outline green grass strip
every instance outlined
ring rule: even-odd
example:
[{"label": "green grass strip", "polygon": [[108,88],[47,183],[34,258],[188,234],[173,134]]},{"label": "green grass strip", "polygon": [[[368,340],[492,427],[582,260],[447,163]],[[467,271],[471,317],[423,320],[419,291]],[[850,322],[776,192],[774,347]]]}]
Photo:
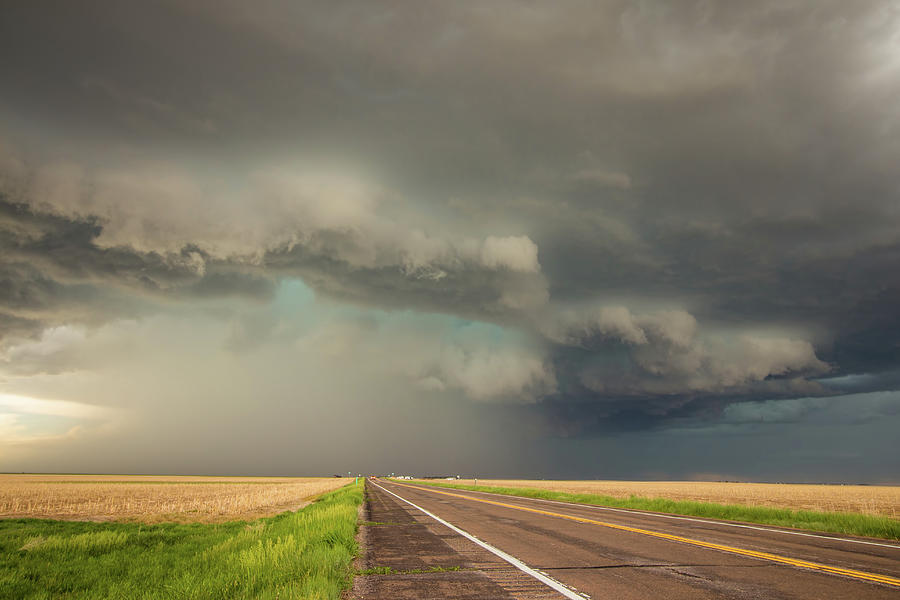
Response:
[{"label": "green grass strip", "polygon": [[843,512],[824,512],[691,501],[679,501],[662,498],[651,498],[634,496],[623,498],[592,494],[576,494],[532,488],[513,488],[489,486],[477,486],[429,481],[416,481],[431,486],[495,493],[499,494],[619,508],[633,509],[687,516],[692,516],[803,529],[813,531],[896,540],[900,540],[900,520],[885,517]]},{"label": "green grass strip", "polygon": [[324,495],[303,509],[253,521],[238,521],[219,524],[153,524],[73,522],[30,519],[0,520],[0,598],[29,600],[60,599],[120,599],[124,600],[253,598],[267,600],[294,598],[316,600],[337,599],[353,579],[352,561],[356,553],[357,509],[363,498],[363,481]]}]

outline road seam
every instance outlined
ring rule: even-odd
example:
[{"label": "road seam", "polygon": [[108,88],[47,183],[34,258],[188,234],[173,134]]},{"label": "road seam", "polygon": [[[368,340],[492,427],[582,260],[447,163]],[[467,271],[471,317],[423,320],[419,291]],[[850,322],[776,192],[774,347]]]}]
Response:
[{"label": "road seam", "polygon": [[464,489],[463,491],[500,497],[521,499],[581,508],[588,508],[605,511],[642,515],[653,517],[704,523],[720,526],[726,526],[778,533],[788,535],[794,535],[843,542],[869,545],[894,549],[900,549],[900,545],[845,538],[809,533],[776,529],[750,525],[675,515],[630,509],[626,509],[552,500],[532,497]]},{"label": "road seam", "polygon": [[889,576],[838,567],[762,552],[696,540],[690,538],[590,519],[585,517],[581,517],[531,508],[458,494],[440,491],[434,488],[423,487],[394,483],[394,485],[460,498],[533,513],[562,518],[578,522],[587,523],[624,531],[641,534],[739,555],[757,558],[787,565],[814,570],[821,572],[900,587],[900,579]]},{"label": "road seam", "polygon": [[511,555],[485,542],[410,501],[373,482],[370,483],[387,493],[412,506],[428,516],[497,556],[520,570],[545,584],[570,600],[589,600],[589,596],[574,591],[566,585],[531,567]]}]

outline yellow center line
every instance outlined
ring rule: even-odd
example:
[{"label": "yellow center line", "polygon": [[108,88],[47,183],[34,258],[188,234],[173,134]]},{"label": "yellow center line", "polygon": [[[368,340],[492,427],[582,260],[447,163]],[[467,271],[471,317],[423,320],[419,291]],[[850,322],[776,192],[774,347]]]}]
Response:
[{"label": "yellow center line", "polygon": [[894,577],[839,567],[752,550],[745,549],[693,539],[675,535],[648,530],[576,516],[527,507],[428,488],[406,484],[391,482],[395,485],[467,500],[549,516],[630,532],[730,553],[823,572],[900,587],[900,579]]}]

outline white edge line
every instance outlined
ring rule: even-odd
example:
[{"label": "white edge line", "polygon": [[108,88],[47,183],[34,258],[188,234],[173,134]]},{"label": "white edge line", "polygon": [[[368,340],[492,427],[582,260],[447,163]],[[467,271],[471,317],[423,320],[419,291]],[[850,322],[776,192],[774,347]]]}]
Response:
[{"label": "white edge line", "polygon": [[[510,498],[549,503],[573,507],[588,508],[606,511],[643,515],[653,517],[688,521],[741,528],[814,538],[819,539],[876,546],[896,549],[900,549],[900,545],[873,542],[869,541],[827,536],[800,532],[782,530],[720,521],[708,520],[667,514],[600,506],[596,505],[567,502],[520,496],[448,487],[446,489],[452,489],[465,492],[471,492],[505,498]],[[444,486],[429,486],[440,489]]]},{"label": "white edge line", "polygon": [[535,578],[571,600],[584,600],[590,597],[575,592],[556,580],[528,566],[518,559],[464,531],[423,508],[373,482],[373,485],[412,506],[440,523],[499,557],[529,575]]}]

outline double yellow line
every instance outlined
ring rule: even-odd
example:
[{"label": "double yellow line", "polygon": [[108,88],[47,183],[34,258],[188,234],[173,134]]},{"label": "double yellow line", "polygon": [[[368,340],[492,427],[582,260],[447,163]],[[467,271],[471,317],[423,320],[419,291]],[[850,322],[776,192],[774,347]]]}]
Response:
[{"label": "double yellow line", "polygon": [[625,531],[716,550],[738,555],[756,558],[807,569],[900,587],[900,579],[888,576],[786,557],[774,554],[739,548],[648,530],[576,516],[527,507],[428,488],[391,482],[395,485],[507,508],[601,526],[613,529]]}]

